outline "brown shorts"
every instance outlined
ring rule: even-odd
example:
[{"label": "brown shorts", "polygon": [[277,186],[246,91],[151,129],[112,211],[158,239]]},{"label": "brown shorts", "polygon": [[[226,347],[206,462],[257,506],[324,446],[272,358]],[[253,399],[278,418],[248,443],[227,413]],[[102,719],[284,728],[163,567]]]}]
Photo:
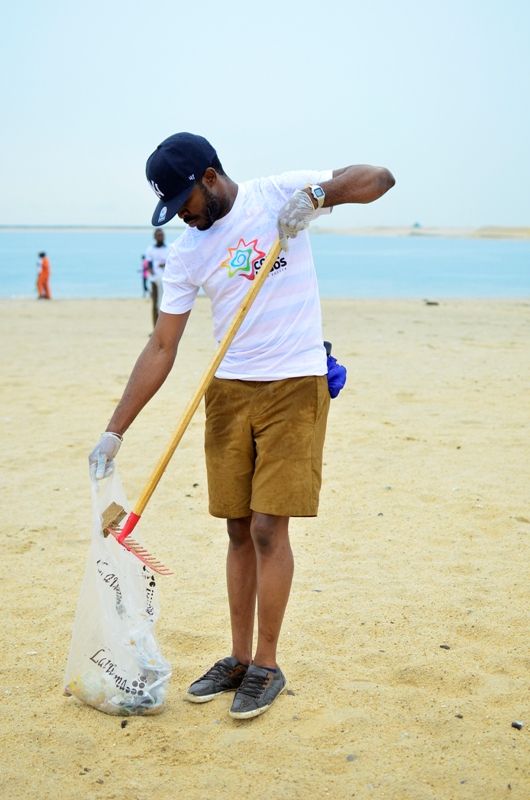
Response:
[{"label": "brown shorts", "polygon": [[321,483],[322,455],[330,399],[326,376],[309,376],[282,380],[261,382],[241,380],[213,379],[205,398],[206,415],[205,448],[208,479],[210,515],[223,518],[237,518],[249,516],[251,511],[280,516],[316,516]]}]

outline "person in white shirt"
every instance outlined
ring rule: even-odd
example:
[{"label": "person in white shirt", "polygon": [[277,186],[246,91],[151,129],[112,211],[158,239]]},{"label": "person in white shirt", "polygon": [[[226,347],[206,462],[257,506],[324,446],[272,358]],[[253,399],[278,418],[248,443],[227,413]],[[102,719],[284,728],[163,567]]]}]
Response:
[{"label": "person in white shirt", "polygon": [[[205,444],[210,514],[228,520],[227,585],[232,637],[232,654],[219,660],[187,689],[186,700],[203,703],[226,691],[236,690],[229,714],[236,718],[250,718],[265,712],[287,684],[277,661],[277,644],[292,582],[293,560],[288,531],[290,516],[316,516],[321,482],[322,453],[329,402],[326,355],[323,342],[319,296],[307,227],[321,213],[328,213],[335,204],[373,202],[394,185],[394,178],[386,168],[363,165],[338,169],[289,172],[236,184],[225,172],[212,145],[201,136],[180,132],[163,141],[147,160],[146,175],[159,200],[152,219],[153,225],[162,225],[177,215],[189,227],[170,248],[163,276],[164,292],[155,332],[136,363],[124,393],[89,460],[98,478],[110,473],[125,431],[164,381],[173,366],[177,349],[200,286],[211,300],[215,338],[220,341],[278,234],[284,247],[207,390]],[[253,632],[257,605],[258,642],[253,652]]]},{"label": "person in white shirt", "polygon": [[148,265],[150,279],[152,307],[153,328],[157,321],[163,294],[163,279],[165,266],[169,249],[165,242],[165,237],[164,232],[159,227],[153,233],[155,243],[148,246],[145,255]]}]

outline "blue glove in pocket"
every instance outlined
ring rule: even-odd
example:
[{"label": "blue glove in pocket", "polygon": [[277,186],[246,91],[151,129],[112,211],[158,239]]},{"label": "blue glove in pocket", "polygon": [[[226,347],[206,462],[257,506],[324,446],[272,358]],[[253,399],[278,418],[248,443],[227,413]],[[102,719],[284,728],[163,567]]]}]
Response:
[{"label": "blue glove in pocket", "polygon": [[326,349],[327,359],[327,377],[329,393],[332,399],[338,395],[346,383],[347,375],[347,369],[336,361],[338,360],[331,355],[331,343],[326,341],[324,345]]}]

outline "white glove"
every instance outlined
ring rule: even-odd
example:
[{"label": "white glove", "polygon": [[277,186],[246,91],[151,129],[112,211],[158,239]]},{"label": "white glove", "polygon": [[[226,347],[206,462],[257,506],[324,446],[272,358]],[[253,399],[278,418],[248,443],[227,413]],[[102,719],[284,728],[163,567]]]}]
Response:
[{"label": "white glove", "polygon": [[120,448],[122,441],[122,437],[116,433],[106,432],[102,434],[98,443],[89,456],[89,469],[91,474],[98,480],[109,476],[114,470],[114,458],[117,454]]},{"label": "white glove", "polygon": [[307,228],[311,222],[317,215],[317,209],[315,209],[312,200],[304,190],[299,189],[295,191],[293,195],[282,208],[279,213],[278,220],[278,227],[282,249],[287,250],[287,239],[296,237],[299,232]]}]

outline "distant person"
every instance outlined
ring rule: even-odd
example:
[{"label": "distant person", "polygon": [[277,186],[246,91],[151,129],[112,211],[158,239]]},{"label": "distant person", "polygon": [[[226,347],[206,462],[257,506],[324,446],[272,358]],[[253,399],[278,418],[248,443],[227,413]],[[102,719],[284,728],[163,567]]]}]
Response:
[{"label": "distant person", "polygon": [[38,255],[38,262],[37,287],[38,299],[51,299],[50,286],[50,262],[45,252],[40,252]]},{"label": "distant person", "polygon": [[145,297],[149,294],[149,279],[150,271],[149,262],[144,253],[141,258],[142,265],[140,271],[142,275],[142,286],[143,292],[142,296]]},{"label": "distant person", "polygon": [[162,281],[165,265],[169,249],[165,243],[164,232],[158,227],[154,232],[155,244],[148,247],[146,251],[145,257],[148,263],[148,268],[150,276],[152,307],[153,328],[156,324],[162,299],[163,287]]}]

